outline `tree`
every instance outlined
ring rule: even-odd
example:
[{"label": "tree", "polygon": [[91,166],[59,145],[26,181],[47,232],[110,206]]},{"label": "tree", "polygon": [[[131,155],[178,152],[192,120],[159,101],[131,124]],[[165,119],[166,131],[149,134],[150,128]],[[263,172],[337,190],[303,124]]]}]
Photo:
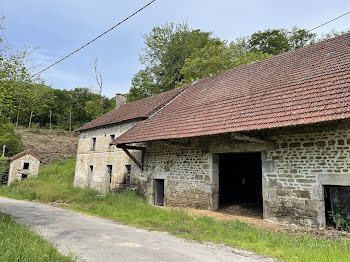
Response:
[{"label": "tree", "polygon": [[220,43],[220,40],[212,37],[211,33],[198,30],[190,30],[187,24],[182,24],[176,25],[171,22],[159,27],[154,27],[150,33],[144,36],[146,46],[144,50],[144,54],[140,56],[140,62],[145,65],[145,69],[138,71],[132,80],[132,86],[128,97],[128,101],[132,101],[173,89],[182,81],[184,76],[181,71],[186,59],[195,51],[204,47],[209,43],[214,42]]},{"label": "tree", "polygon": [[0,116],[0,148],[2,149],[4,144],[5,146],[6,144],[6,152],[8,156],[11,156],[20,152],[23,150],[23,144],[20,135],[16,133],[14,129],[14,125],[9,122],[9,120],[2,116]]},{"label": "tree", "polygon": [[283,29],[270,29],[263,31],[259,31],[253,34],[246,39],[248,45],[252,51],[260,51],[268,54],[275,55],[289,51],[298,48],[302,47],[311,43],[314,41],[316,34],[310,33],[304,29],[298,29],[297,27],[293,27],[291,30]]},{"label": "tree", "polygon": [[[99,109],[101,113],[100,114],[101,116],[104,112],[103,107],[103,103],[104,101],[102,93],[103,93],[103,83],[102,72],[98,65],[98,59],[96,58],[95,57],[93,66],[94,68],[94,74],[96,82],[99,88],[99,93],[100,97],[99,102]],[[95,109],[96,107],[98,105],[95,105]]]},{"label": "tree", "polygon": [[201,49],[199,49],[194,52],[186,59],[181,71],[184,76],[181,85],[205,78],[232,68],[269,57],[271,56],[260,51],[247,51],[243,42],[239,40],[236,41],[229,44],[225,41],[213,44],[213,43],[207,45]]}]

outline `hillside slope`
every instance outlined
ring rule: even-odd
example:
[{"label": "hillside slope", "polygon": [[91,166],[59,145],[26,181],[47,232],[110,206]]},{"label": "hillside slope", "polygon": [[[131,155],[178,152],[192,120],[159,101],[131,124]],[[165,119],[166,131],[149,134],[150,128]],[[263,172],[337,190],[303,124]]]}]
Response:
[{"label": "hillside slope", "polygon": [[29,150],[40,158],[47,163],[51,163],[53,160],[58,159],[66,158],[75,157],[77,148],[78,138],[75,134],[64,133],[54,132],[47,132],[46,130],[42,130],[30,131],[26,129],[18,129],[15,131],[21,135],[25,150]]}]

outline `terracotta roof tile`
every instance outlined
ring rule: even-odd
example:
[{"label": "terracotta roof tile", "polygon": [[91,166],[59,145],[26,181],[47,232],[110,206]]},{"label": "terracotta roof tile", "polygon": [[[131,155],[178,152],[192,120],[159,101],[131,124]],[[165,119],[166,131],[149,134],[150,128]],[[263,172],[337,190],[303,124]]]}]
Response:
[{"label": "terracotta roof tile", "polygon": [[195,83],[169,104],[152,117],[141,122],[115,140],[114,144],[137,142],[164,139],[190,137],[231,132],[256,130],[306,124],[350,118],[350,33],[345,35],[302,48],[226,71],[222,73]]},{"label": "terracotta roof tile", "polygon": [[151,114],[156,111],[168,102],[174,97],[186,88],[186,85],[169,91],[140,100],[128,103],[116,109],[110,111],[106,113],[100,117],[86,124],[78,129],[77,131],[82,131],[103,126],[114,124],[125,121],[135,119],[145,119]]},{"label": "terracotta roof tile", "polygon": [[32,155],[34,157],[40,161],[40,162],[45,164],[45,162],[43,161],[38,157],[31,152],[29,151],[23,151],[15,155],[8,158],[9,161],[12,161],[17,159],[28,154]]}]

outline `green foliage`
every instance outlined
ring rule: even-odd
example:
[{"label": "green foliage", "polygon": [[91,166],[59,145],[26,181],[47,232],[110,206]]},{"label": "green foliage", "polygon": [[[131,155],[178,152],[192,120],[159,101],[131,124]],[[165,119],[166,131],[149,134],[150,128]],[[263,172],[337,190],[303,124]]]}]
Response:
[{"label": "green foliage", "polygon": [[170,90],[178,86],[216,74],[232,68],[262,59],[310,44],[314,41],[315,34],[309,33],[303,29],[294,28],[290,30],[282,29],[259,31],[248,37],[229,42],[213,37],[211,33],[202,31],[198,29],[190,29],[187,24],[174,25],[173,23],[168,23],[162,26],[155,26],[150,33],[144,36],[145,44],[144,54],[140,56],[140,61],[146,67],[134,75],[132,82],[132,86],[128,95],[128,101],[133,101],[166,91]]},{"label": "green foliage", "polygon": [[75,158],[62,161],[58,161],[54,165],[42,167],[39,172],[39,178],[29,178],[23,181],[15,183],[10,186],[0,186],[0,195],[19,199],[36,200],[44,202],[63,202],[72,209],[85,213],[115,220],[127,224],[154,230],[165,231],[184,238],[200,241],[217,243],[249,250],[285,261],[315,261],[319,262],[326,261],[350,261],[350,243],[349,239],[333,240],[320,239],[304,234],[300,235],[296,234],[269,232],[270,231],[257,228],[237,220],[231,221],[217,221],[206,216],[194,217],[183,211],[159,208],[148,204],[146,200],[129,190],[119,194],[102,194],[95,190],[76,188],[72,186],[74,176]]},{"label": "green foliage", "polygon": [[[29,58],[30,48],[24,48],[21,50],[13,50],[8,47],[6,39],[2,38],[0,33],[0,116],[8,119],[17,125],[21,125],[31,127],[37,125],[44,127],[49,127],[70,130],[77,128],[99,116],[102,111],[101,96],[93,92],[87,88],[76,88],[73,90],[59,90],[53,89],[45,84],[41,79],[33,76],[34,69],[27,65],[31,63]],[[103,112],[107,112],[114,108],[114,100],[103,96]],[[0,31],[4,30],[3,23],[4,17],[0,22]]]},{"label": "green foliage", "polygon": [[294,49],[299,48],[312,43],[316,35],[312,33],[307,32],[307,30],[294,27],[292,30],[280,29],[270,29],[263,31],[259,31],[253,34],[247,38],[247,42],[249,46],[252,51],[258,51],[269,54],[275,55],[289,51]]},{"label": "green foliage", "polygon": [[172,23],[166,23],[165,25],[154,27],[150,33],[144,36],[146,46],[144,55],[140,56],[140,62],[145,65],[145,69],[138,71],[132,80],[132,86],[128,95],[128,101],[134,101],[146,97],[173,89],[181,82],[184,76],[181,71],[186,59],[195,51],[204,47],[209,44],[220,44],[220,40],[211,36],[211,33],[202,31],[198,29],[194,30],[189,29],[188,24],[182,24],[176,25]]},{"label": "green foliage", "polygon": [[249,51],[245,50],[244,43],[239,41],[229,43],[223,42],[213,44],[209,44],[202,48],[195,51],[186,59],[181,71],[184,77],[180,84],[181,85],[205,78],[232,68],[252,62],[270,57],[270,55],[257,51]]},{"label": "green foliage", "polygon": [[36,234],[31,230],[17,223],[9,216],[5,214],[0,213],[0,261],[6,262],[15,261],[19,261],[28,262],[35,261],[39,262],[54,261],[58,262],[61,261],[75,261],[72,257],[62,256],[57,250],[57,249],[46,240]]},{"label": "green foliage", "polygon": [[10,123],[7,119],[0,115],[0,149],[2,153],[3,144],[4,145],[6,145],[6,151],[7,155],[11,156],[22,151],[23,149],[23,144],[21,138],[21,136],[15,132],[13,124]]},{"label": "green foliage", "polygon": [[8,178],[9,172],[9,165],[8,158],[0,156],[0,185],[7,185]]},{"label": "green foliage", "polygon": [[346,231],[350,232],[350,221],[346,216],[345,210],[344,212],[345,207],[344,203],[343,203],[339,201],[336,204],[336,206],[335,211],[329,211],[330,217],[332,217],[337,229],[339,230]]}]

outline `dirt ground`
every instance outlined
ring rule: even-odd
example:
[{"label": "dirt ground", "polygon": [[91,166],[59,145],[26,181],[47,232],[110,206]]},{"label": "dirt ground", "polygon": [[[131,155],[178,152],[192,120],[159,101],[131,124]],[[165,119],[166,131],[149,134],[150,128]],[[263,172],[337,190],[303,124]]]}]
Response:
[{"label": "dirt ground", "polygon": [[76,154],[78,139],[76,135],[69,134],[49,133],[47,132],[45,133],[29,131],[26,129],[17,129],[16,132],[21,134],[23,143],[26,151],[27,150],[32,152],[48,164],[52,163],[53,160],[58,159],[74,157]]},{"label": "dirt ground", "polygon": [[204,210],[191,208],[175,208],[175,209],[188,211],[187,212],[194,217],[201,216],[208,216],[218,221],[229,220],[236,220],[236,219],[256,227],[275,232],[286,232],[299,235],[302,234],[325,239],[338,239],[345,238],[350,239],[350,233],[339,231],[332,227],[328,227],[322,230],[293,225],[282,225],[262,219],[262,212],[261,208],[257,208],[250,206],[232,205],[222,208],[217,211]]}]

